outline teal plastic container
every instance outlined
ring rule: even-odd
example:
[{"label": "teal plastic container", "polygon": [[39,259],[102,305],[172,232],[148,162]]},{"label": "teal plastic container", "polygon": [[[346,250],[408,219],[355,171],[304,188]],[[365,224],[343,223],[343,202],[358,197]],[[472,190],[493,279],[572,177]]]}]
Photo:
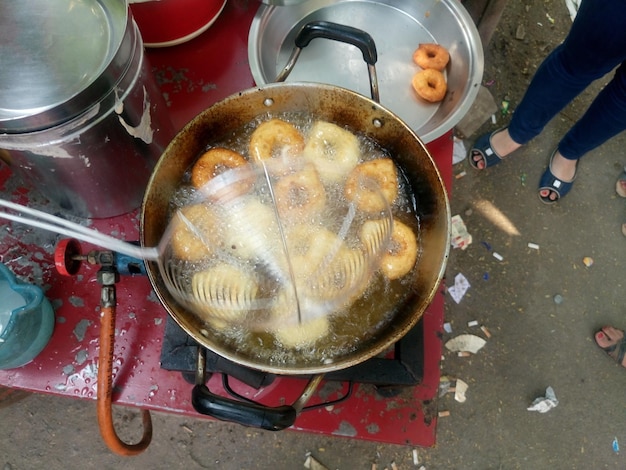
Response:
[{"label": "teal plastic container", "polygon": [[45,297],[41,289],[37,286],[17,282],[12,272],[4,265],[0,263],[0,369],[7,369],[16,368],[26,364],[31,361],[41,352],[48,342],[53,332],[55,319],[53,308],[50,303]]}]

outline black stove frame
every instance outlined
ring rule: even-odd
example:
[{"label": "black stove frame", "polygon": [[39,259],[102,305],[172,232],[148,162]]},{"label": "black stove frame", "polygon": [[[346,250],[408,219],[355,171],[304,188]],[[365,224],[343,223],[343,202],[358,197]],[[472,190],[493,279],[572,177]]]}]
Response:
[{"label": "black stove frame", "polygon": [[[422,320],[394,345],[393,357],[375,357],[354,366],[341,370],[325,373],[323,379],[331,381],[373,384],[380,388],[393,388],[419,385],[422,381],[424,364],[423,325]],[[192,381],[196,370],[199,344],[184,331],[172,318],[168,316],[162,346],[160,361],[163,369],[181,372]],[[252,369],[235,363],[203,347],[206,360],[205,372],[210,373],[220,373],[234,378],[254,388],[258,389],[272,382],[275,375]]]}]

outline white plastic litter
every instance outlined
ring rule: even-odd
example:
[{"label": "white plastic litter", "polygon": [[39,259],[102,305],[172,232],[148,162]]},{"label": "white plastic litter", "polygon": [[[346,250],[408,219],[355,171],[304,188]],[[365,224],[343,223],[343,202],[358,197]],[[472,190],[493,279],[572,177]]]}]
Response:
[{"label": "white plastic litter", "polygon": [[465,395],[468,388],[468,384],[462,380],[457,378],[455,386],[455,393],[454,397],[457,402],[464,403],[466,400],[466,395]]},{"label": "white plastic litter", "polygon": [[442,397],[449,393],[452,386],[451,380],[447,377],[446,376],[442,376],[440,377],[439,388],[439,392],[438,397]]},{"label": "white plastic litter", "polygon": [[414,466],[420,465],[419,464],[419,457],[417,449],[413,449],[412,452],[413,458],[413,462]]},{"label": "white plastic litter", "polygon": [[484,339],[474,335],[467,334],[463,334],[451,339],[445,343],[447,349],[453,352],[469,352],[473,354],[477,353],[486,343]]},{"label": "white plastic litter", "polygon": [[453,286],[448,287],[448,291],[454,300],[458,305],[470,286],[469,282],[462,273],[460,273],[455,276],[455,282]]},{"label": "white plastic litter", "polygon": [[537,411],[541,413],[545,413],[552,409],[556,407],[559,403],[557,398],[552,387],[548,386],[544,397],[539,397],[534,400],[531,406],[526,409],[532,411]]},{"label": "white plastic litter", "polygon": [[454,137],[453,142],[453,164],[456,164],[462,161],[467,157],[467,152],[463,140],[456,137]]},{"label": "white plastic litter", "polygon": [[464,251],[472,242],[472,237],[467,230],[465,224],[460,215],[457,214],[451,218],[451,244],[453,248],[460,248]]},{"label": "white plastic litter", "polygon": [[306,459],[304,463],[304,468],[311,470],[328,470],[326,466],[323,465],[318,461],[309,453],[306,454]]}]

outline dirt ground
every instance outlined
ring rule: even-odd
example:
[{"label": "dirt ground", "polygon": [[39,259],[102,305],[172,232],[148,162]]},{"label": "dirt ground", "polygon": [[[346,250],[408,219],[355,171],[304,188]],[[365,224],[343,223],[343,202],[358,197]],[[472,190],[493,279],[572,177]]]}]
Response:
[{"label": "dirt ground", "polygon": [[[149,449],[138,457],[124,458],[110,453],[99,436],[94,401],[31,395],[0,409],[0,465],[3,470],[85,468],[288,469],[302,469],[308,451],[329,469],[352,470],[377,468],[424,469],[559,469],[626,468],[626,452],[615,451],[614,442],[626,448],[625,411],[626,373],[593,344],[593,332],[606,323],[626,328],[624,304],[625,281],[624,252],[626,241],[619,228],[626,219],[625,201],[615,195],[615,181],[626,161],[626,135],[621,135],[583,158],[573,192],[555,207],[542,205],[536,194],[537,182],[557,141],[584,110],[604,81],[600,81],[556,117],[539,137],[502,164],[483,173],[471,171],[466,160],[454,166],[454,174],[467,173],[454,181],[451,213],[461,215],[474,241],[465,251],[453,250],[448,265],[446,282],[449,287],[460,272],[472,285],[459,303],[446,299],[446,319],[453,331],[443,341],[462,333],[477,333],[467,322],[474,321],[486,326],[492,335],[483,349],[470,358],[446,352],[441,365],[443,375],[468,383],[467,400],[461,404],[449,393],[439,399],[438,407],[451,413],[438,421],[436,447],[418,450],[420,465],[414,466],[412,448],[387,445],[287,431],[272,433],[219,422],[153,413],[155,433]],[[561,41],[572,22],[563,0],[510,1],[486,51],[484,81],[499,107],[506,101],[514,109],[542,58]],[[140,416],[134,409],[116,409],[116,423],[131,438],[140,428]],[[535,398],[544,395],[548,385],[554,389],[559,405],[545,414],[526,410]],[[505,124],[509,117],[498,111],[496,123],[486,122],[466,145],[479,134]],[[584,256],[594,259],[591,268],[583,264]],[[500,262],[492,254],[497,251],[503,258]]]}]

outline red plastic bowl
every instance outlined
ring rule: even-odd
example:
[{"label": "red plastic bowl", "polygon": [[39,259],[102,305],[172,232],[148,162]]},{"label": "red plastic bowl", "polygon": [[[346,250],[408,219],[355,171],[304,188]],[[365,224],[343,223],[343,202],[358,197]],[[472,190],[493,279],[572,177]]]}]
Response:
[{"label": "red plastic bowl", "polygon": [[139,29],[146,47],[164,47],[177,45],[193,39],[205,31],[213,24],[224,8],[227,0],[130,0],[130,6],[133,17]]}]

